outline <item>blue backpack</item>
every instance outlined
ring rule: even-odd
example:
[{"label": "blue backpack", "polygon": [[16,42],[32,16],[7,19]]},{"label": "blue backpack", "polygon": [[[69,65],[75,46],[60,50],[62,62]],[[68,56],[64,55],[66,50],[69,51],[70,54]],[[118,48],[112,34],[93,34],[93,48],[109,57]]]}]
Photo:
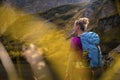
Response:
[{"label": "blue backpack", "polygon": [[98,67],[102,66],[102,54],[99,44],[100,40],[98,34],[97,34],[94,32],[84,32],[80,37],[82,45],[83,51],[87,51],[88,52],[88,56],[90,63],[90,67]]}]

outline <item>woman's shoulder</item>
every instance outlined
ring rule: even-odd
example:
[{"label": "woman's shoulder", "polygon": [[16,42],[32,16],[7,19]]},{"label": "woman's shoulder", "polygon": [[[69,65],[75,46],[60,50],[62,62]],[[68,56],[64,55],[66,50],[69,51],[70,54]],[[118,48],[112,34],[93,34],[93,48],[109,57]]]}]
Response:
[{"label": "woman's shoulder", "polygon": [[79,42],[80,41],[80,37],[79,37],[75,36],[77,37],[72,37],[71,41],[74,42]]},{"label": "woman's shoulder", "polygon": [[77,36],[74,37],[72,37],[72,40],[79,40],[81,38]]}]

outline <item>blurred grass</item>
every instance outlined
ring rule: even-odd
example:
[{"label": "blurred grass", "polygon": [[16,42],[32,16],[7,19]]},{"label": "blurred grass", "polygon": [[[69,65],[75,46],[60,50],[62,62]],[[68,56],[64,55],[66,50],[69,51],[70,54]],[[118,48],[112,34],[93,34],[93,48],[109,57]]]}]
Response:
[{"label": "blurred grass", "polygon": [[67,58],[69,51],[69,41],[66,41],[62,30],[58,31],[55,27],[55,25],[47,22],[44,20],[43,19],[34,17],[30,15],[26,14],[22,12],[20,12],[13,8],[5,5],[5,6],[0,7],[0,15],[1,13],[0,24],[1,36],[0,41],[2,41],[4,45],[9,52],[9,55],[11,55],[11,57],[21,56],[23,54],[19,54],[21,53],[21,48],[23,44],[28,44],[32,43],[36,45],[38,48],[42,48],[45,49],[44,56],[47,61],[48,64],[49,62],[49,67],[51,67],[51,68],[60,79],[60,80],[64,78],[66,66]]}]

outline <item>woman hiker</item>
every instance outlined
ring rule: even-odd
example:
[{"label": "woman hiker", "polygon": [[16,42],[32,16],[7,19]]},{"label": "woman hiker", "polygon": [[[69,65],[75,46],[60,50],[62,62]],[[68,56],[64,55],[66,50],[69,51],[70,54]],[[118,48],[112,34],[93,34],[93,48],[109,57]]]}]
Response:
[{"label": "woman hiker", "polygon": [[[73,34],[77,36],[72,37],[71,41],[71,45],[70,47],[72,48],[70,48],[73,53],[70,57],[69,63],[67,64],[70,64],[66,73],[67,73],[66,76],[66,80],[92,80],[93,75],[94,76],[99,76],[97,75],[96,75],[98,71],[98,69],[101,69],[98,67],[101,67],[102,63],[101,64],[102,60],[102,55],[100,51],[99,53],[100,49],[99,51],[95,45],[96,49],[96,50],[94,49],[93,51],[91,48],[91,46],[89,50],[91,50],[91,51],[86,52],[85,50],[84,52],[85,46],[88,46],[89,49],[89,44],[86,44],[87,41],[87,43],[91,41],[93,41],[90,43],[98,44],[99,42],[99,36],[93,32],[89,32],[87,33],[85,32],[87,28],[89,23],[89,19],[87,18],[81,18],[77,20],[74,23],[73,30]],[[90,38],[94,39],[92,40],[90,39],[89,41],[89,37]],[[79,78],[76,76],[79,75]],[[95,53],[93,52],[98,51]],[[71,78],[69,77],[74,76]],[[88,37],[88,40],[85,40],[87,39]],[[90,76],[89,77],[89,78],[86,77]],[[72,60],[71,58],[72,55]],[[84,39],[85,37],[86,39]],[[94,48],[94,45],[93,46]],[[76,73],[77,72],[79,73]]]}]

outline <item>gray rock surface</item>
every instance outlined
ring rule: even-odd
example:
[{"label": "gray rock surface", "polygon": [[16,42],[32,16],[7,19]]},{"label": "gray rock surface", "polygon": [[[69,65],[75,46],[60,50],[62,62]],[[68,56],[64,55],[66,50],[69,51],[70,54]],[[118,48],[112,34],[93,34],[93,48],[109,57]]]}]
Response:
[{"label": "gray rock surface", "polygon": [[67,4],[72,3],[86,2],[90,2],[90,0],[51,0],[53,1],[49,0],[6,0],[6,2],[19,8],[21,8],[30,13],[38,12],[47,10],[54,7]]}]

